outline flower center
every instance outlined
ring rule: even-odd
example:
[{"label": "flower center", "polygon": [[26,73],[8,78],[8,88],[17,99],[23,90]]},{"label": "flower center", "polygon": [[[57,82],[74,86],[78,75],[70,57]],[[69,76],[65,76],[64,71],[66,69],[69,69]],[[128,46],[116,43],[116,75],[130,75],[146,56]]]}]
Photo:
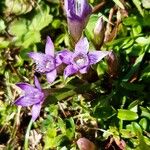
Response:
[{"label": "flower center", "polygon": [[46,73],[52,71],[55,67],[55,62],[54,58],[49,56],[50,57],[45,56],[44,58],[43,56],[43,59],[39,61],[36,62],[36,71],[42,73]]},{"label": "flower center", "polygon": [[83,55],[79,55],[74,58],[74,62],[75,62],[77,66],[81,67],[85,65],[87,60],[86,59]]}]

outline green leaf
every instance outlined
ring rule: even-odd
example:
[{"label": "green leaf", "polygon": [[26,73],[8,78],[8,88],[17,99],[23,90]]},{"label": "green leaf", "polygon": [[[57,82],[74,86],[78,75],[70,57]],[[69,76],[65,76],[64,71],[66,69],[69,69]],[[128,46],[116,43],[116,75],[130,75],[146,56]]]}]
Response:
[{"label": "green leaf", "polygon": [[0,33],[4,32],[4,31],[6,27],[5,23],[1,18],[0,21]]},{"label": "green leaf", "polygon": [[118,113],[117,117],[121,120],[128,120],[126,121],[134,120],[138,119],[138,114],[132,111],[123,109],[119,109],[118,112]]},{"label": "green leaf", "polygon": [[69,139],[72,139],[74,137],[75,133],[75,126],[73,118],[69,118],[71,119],[67,119],[66,122],[66,134]]},{"label": "green leaf", "polygon": [[144,16],[144,13],[141,6],[141,1],[139,0],[132,0],[135,5],[142,16]]},{"label": "green leaf", "polygon": [[99,17],[98,15],[91,15],[87,25],[86,28],[85,32],[87,36],[89,39],[93,39],[94,37],[93,31],[95,27],[97,21]]},{"label": "green leaf", "polygon": [[142,118],[139,123],[144,130],[148,129],[147,128],[148,122],[147,124],[147,119],[146,118]]},{"label": "green leaf", "polygon": [[144,8],[149,9],[150,9],[150,0],[142,0],[142,4]]},{"label": "green leaf", "polygon": [[37,10],[35,15],[31,21],[31,24],[29,26],[29,30],[34,31],[39,31],[45,27],[48,26],[49,23],[52,22],[53,16],[49,14],[50,10],[50,8],[46,5],[43,6],[39,9],[41,10]]},{"label": "green leaf", "polygon": [[10,23],[8,32],[12,35],[13,35],[18,39],[20,39],[22,35],[26,34],[28,32],[27,27],[28,29],[27,25],[28,27],[28,23],[26,19],[20,18],[22,19],[16,19],[12,22]]},{"label": "green leaf", "polygon": [[41,41],[41,37],[40,32],[36,31],[29,31],[28,33],[27,31],[27,35],[26,33],[23,39],[24,43],[23,41],[22,45],[24,48],[28,48],[31,44],[37,43]]},{"label": "green leaf", "polygon": [[150,37],[139,37],[135,40],[138,44],[142,45],[146,45],[150,43]]},{"label": "green leaf", "polygon": [[144,117],[148,118],[150,121],[150,111],[148,109],[141,106],[140,105],[141,112],[142,110],[141,116]]},{"label": "green leaf", "polygon": [[125,9],[123,4],[122,4],[120,0],[113,0],[116,4],[117,5],[122,9]]},{"label": "green leaf", "polygon": [[139,147],[140,150],[144,150],[142,149],[146,150],[149,150],[150,149],[150,145],[149,147],[145,142],[144,137],[142,134],[142,130],[139,124],[135,122],[132,123],[132,124],[134,131],[138,137],[139,143],[138,147]]}]

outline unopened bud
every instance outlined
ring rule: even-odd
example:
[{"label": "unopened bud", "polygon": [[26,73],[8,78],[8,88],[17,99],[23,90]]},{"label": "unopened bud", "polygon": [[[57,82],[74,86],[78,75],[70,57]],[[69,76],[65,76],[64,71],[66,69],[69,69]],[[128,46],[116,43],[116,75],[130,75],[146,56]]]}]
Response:
[{"label": "unopened bud", "polygon": [[107,56],[108,70],[109,75],[112,77],[117,77],[118,69],[118,59],[114,52],[112,50]]},{"label": "unopened bud", "polygon": [[96,24],[93,33],[94,31],[94,43],[95,47],[99,49],[100,48],[102,44],[104,39],[104,35],[105,29],[104,22],[102,17],[100,17],[97,22]]},{"label": "unopened bud", "polygon": [[85,138],[80,138],[79,140],[78,138],[77,144],[80,150],[96,150],[96,147],[94,143],[89,140]]}]

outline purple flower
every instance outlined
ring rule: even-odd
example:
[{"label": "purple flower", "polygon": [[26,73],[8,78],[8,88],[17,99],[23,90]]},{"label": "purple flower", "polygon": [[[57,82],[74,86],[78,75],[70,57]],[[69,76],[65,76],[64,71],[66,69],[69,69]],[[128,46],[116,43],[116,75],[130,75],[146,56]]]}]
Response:
[{"label": "purple flower", "polygon": [[17,99],[14,103],[14,104],[19,105],[25,107],[32,106],[32,112],[31,110],[32,115],[32,119],[34,122],[37,118],[39,116],[42,104],[45,98],[45,95],[42,90],[39,82],[36,76],[35,77],[35,87],[29,84],[25,83],[21,83],[15,84],[19,87],[24,91],[22,96]]},{"label": "purple flower", "polygon": [[50,83],[54,81],[55,80],[57,76],[57,72],[56,69],[59,64],[57,63],[56,62],[54,51],[54,47],[53,42],[52,42],[50,37],[47,37],[47,40],[45,50],[45,54],[43,53],[31,52],[29,53],[29,57],[30,57],[35,61],[36,65],[36,71],[40,73],[46,74],[47,79]]},{"label": "purple flower", "polygon": [[67,16],[68,28],[71,36],[76,43],[80,38],[82,34],[82,32],[86,25],[88,21],[90,15],[92,11],[92,9],[90,5],[88,4],[87,0],[64,0],[65,8]]},{"label": "purple flower", "polygon": [[110,53],[107,51],[94,51],[88,52],[89,48],[89,44],[87,40],[87,38],[83,38],[79,40],[79,41],[75,46],[75,53],[68,51],[65,50],[60,53],[59,56],[63,62],[67,64],[67,66],[64,71],[64,77],[66,78],[71,75],[76,73],[79,72],[82,74],[87,73],[88,70],[91,65],[95,64],[101,60]]}]

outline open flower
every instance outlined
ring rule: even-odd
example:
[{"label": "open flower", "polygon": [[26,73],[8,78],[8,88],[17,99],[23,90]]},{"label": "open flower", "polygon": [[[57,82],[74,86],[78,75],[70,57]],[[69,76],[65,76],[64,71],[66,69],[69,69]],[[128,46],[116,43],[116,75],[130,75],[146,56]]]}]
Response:
[{"label": "open flower", "polygon": [[67,66],[64,71],[64,77],[66,78],[71,75],[76,73],[79,72],[82,74],[87,73],[88,70],[91,65],[95,64],[101,60],[110,53],[107,51],[92,51],[88,52],[89,48],[89,44],[87,40],[87,38],[81,38],[78,43],[75,45],[75,49],[74,53],[69,51],[64,50],[59,54],[62,61],[63,62],[67,64]]},{"label": "open flower", "polygon": [[31,110],[32,115],[32,119],[34,122],[37,118],[39,116],[42,104],[45,98],[45,95],[41,88],[40,84],[36,76],[35,77],[35,87],[29,84],[25,83],[21,83],[15,84],[24,91],[22,96],[17,99],[14,103],[14,104],[19,105],[25,107],[32,106],[32,112]]},{"label": "open flower", "polygon": [[86,25],[88,21],[90,15],[92,11],[92,9],[90,5],[88,4],[87,0],[64,0],[66,14],[67,14],[68,29],[70,33],[71,36],[76,43],[80,38],[82,34],[82,32]]},{"label": "open flower", "polygon": [[29,53],[29,57],[33,59],[35,61],[36,65],[36,71],[40,73],[46,74],[47,79],[50,83],[54,81],[55,80],[57,76],[57,72],[56,69],[59,64],[57,63],[56,62],[54,51],[54,47],[53,42],[52,42],[50,37],[47,37],[47,40],[45,48],[45,55],[44,53],[32,52]]}]

